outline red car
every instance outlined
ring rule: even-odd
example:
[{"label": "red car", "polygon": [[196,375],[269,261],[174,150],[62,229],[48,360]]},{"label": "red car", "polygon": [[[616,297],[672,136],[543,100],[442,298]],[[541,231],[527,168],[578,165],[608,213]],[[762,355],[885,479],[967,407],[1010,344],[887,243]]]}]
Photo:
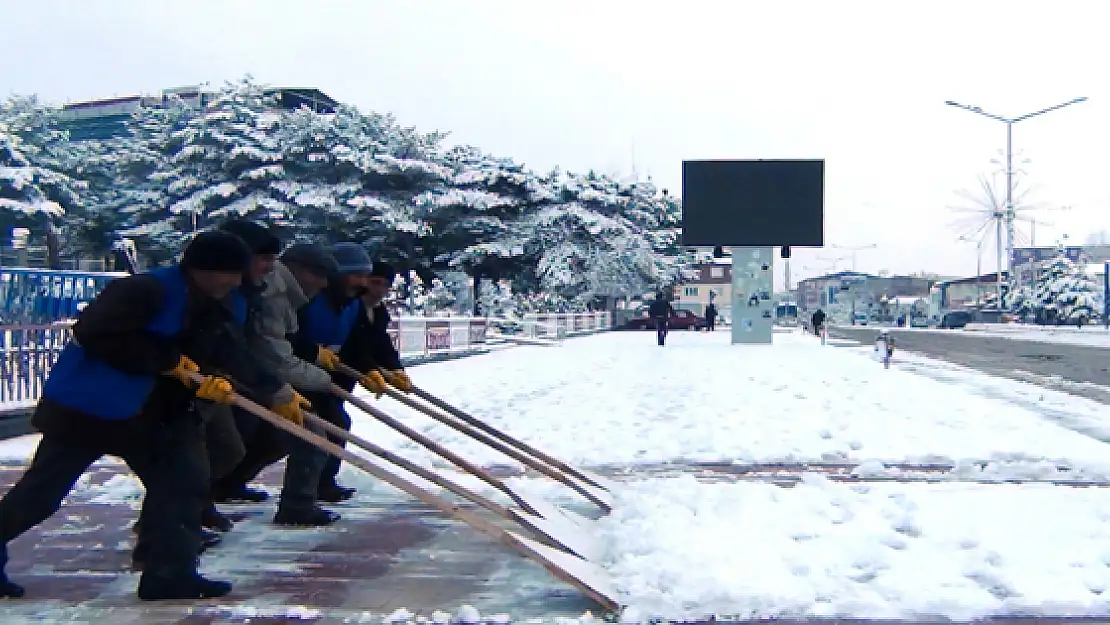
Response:
[{"label": "red car", "polygon": [[[669,318],[669,330],[699,330],[708,326],[704,317],[699,317],[689,310],[679,309]],[[637,316],[631,319],[624,325],[623,329],[630,330],[655,330],[654,322],[647,315],[647,309],[645,308],[638,312]]]}]

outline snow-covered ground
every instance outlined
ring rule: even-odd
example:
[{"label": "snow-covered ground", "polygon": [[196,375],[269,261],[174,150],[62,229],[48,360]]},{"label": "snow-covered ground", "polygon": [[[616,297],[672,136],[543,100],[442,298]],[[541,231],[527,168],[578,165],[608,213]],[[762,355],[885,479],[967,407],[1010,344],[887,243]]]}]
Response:
[{"label": "snow-covered ground", "polygon": [[[795,333],[775,334],[775,346],[731,346],[725,333],[672,333],[663,349],[646,333],[608,333],[547,347],[524,346],[487,355],[413,368],[414,382],[494,425],[562,459],[583,465],[638,464],[684,461],[825,461],[862,463],[869,474],[884,472],[877,461],[985,463],[996,477],[1053,478],[1062,466],[1088,480],[1110,479],[1110,446],[1095,439],[1110,428],[1105,405],[899,353],[889,371],[869,357],[871,346],[821,345],[815,338]],[[964,482],[967,470],[942,483],[838,483],[813,472],[793,487],[751,481],[704,483],[689,477],[635,477],[620,484],[614,513],[596,522],[607,547],[603,560],[632,617],[825,615],[890,618],[924,614],[962,618],[1001,613],[1110,615],[1110,599],[1101,598],[1110,583],[1110,488],[1073,488],[1048,484],[988,484]],[[512,460],[387,399],[370,401],[477,462],[512,465]],[[427,464],[442,466],[443,462],[352,408],[356,434]],[[572,502],[566,490],[545,479],[512,479],[517,488]],[[28,437],[0,444],[0,458],[26,459],[35,439]],[[364,490],[387,488],[345,466],[344,478]],[[121,479],[114,496],[133,499],[138,485]]]}]

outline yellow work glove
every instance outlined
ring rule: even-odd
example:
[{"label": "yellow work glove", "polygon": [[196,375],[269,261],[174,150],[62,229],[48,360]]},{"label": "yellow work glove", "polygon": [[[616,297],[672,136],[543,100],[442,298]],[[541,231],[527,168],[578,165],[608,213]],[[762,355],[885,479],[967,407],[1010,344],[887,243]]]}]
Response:
[{"label": "yellow work glove", "polygon": [[338,354],[328,348],[320,346],[318,350],[318,354],[316,363],[323,368],[333,372],[337,370],[342,363]]},{"label": "yellow work glove", "polygon": [[294,391],[293,398],[289,401],[274,406],[270,409],[284,419],[299,426],[303,426],[304,422],[304,411],[311,410],[312,406],[308,400]]},{"label": "yellow work glove", "polygon": [[193,388],[195,385],[191,374],[198,374],[200,370],[196,363],[186,356],[182,355],[174,368],[166,373],[175,378],[188,388]]},{"label": "yellow work glove", "polygon": [[214,376],[206,376],[197,388],[195,394],[198,399],[210,401],[221,404],[232,404],[235,394],[232,385],[228,380]]},{"label": "yellow work glove", "polygon": [[385,380],[380,372],[374,370],[362,376],[359,380],[360,384],[372,392],[376,398],[380,398],[381,396],[388,388]]},{"label": "yellow work glove", "polygon": [[413,388],[412,381],[404,370],[394,370],[392,371],[387,371],[385,375],[386,378],[389,383],[396,388],[406,393],[412,392]]}]

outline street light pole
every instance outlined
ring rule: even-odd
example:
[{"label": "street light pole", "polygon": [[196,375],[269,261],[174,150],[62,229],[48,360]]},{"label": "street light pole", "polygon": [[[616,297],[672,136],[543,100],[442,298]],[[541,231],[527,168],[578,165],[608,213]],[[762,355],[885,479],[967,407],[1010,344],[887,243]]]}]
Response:
[{"label": "street light pole", "polygon": [[831,247],[835,249],[840,249],[849,252],[852,265],[852,271],[856,273],[856,256],[858,252],[876,248],[877,244],[868,244],[870,245],[856,246],[850,246],[832,245]]},{"label": "street light pole", "polygon": [[[981,306],[982,302],[982,249],[983,239],[982,237],[975,241],[977,254],[977,260],[975,277],[976,287],[976,303]],[[972,239],[967,237],[960,237],[959,240],[965,242],[972,242]]]},{"label": "street light pole", "polygon": [[[1006,189],[1005,211],[1004,216],[1006,235],[1005,253],[1006,257],[1006,274],[1013,281],[1014,220],[1015,212],[1013,201],[1013,166],[1012,133],[1014,124],[1035,117],[1075,104],[1087,101],[1087,97],[1079,97],[1040,110],[1014,117],[1005,117],[988,112],[977,106],[971,106],[947,100],[944,104],[972,112],[1006,124],[1005,165]],[[1003,286],[1002,270],[1003,272],[1001,236],[999,236],[998,265],[998,304],[1000,308],[1002,304]],[[997,227],[1000,232],[1002,228],[1001,222]]]}]

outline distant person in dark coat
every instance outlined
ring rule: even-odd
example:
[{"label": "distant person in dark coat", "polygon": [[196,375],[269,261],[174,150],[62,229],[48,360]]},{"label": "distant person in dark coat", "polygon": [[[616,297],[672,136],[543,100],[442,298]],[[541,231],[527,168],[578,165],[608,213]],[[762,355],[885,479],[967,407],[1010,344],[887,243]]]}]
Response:
[{"label": "distant person in dark coat", "polygon": [[706,322],[708,331],[714,331],[716,319],[718,315],[718,309],[714,303],[710,302],[706,307],[705,314]]},{"label": "distant person in dark coat", "polygon": [[666,299],[662,291],[656,293],[656,298],[650,305],[648,311],[649,317],[655,325],[657,332],[657,340],[659,346],[664,346],[669,326],[669,318],[675,315],[675,311],[672,305]]},{"label": "distant person in dark coat", "polygon": [[813,314],[811,320],[815,336],[820,336],[822,328],[827,317],[825,312],[821,309],[817,309]]}]

